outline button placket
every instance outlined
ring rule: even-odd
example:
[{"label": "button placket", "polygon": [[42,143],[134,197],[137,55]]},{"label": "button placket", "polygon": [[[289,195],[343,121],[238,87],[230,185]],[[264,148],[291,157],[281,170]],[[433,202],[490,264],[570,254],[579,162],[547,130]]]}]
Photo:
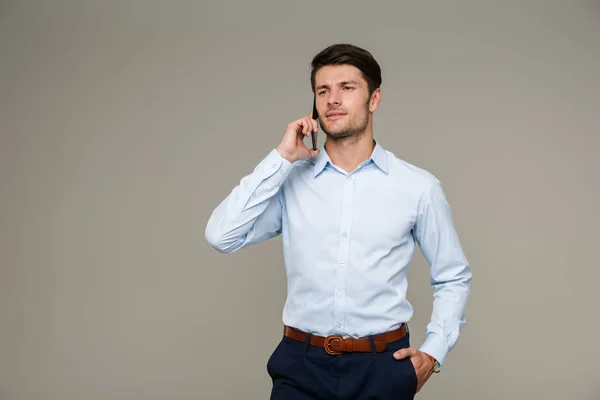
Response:
[{"label": "button placket", "polygon": [[334,306],[334,324],[337,329],[345,328],[346,312],[346,298],[347,268],[350,246],[351,232],[353,216],[352,211],[354,198],[355,178],[352,174],[345,179],[340,226],[340,237],[338,251],[338,266],[336,276],[334,292],[335,293]]}]

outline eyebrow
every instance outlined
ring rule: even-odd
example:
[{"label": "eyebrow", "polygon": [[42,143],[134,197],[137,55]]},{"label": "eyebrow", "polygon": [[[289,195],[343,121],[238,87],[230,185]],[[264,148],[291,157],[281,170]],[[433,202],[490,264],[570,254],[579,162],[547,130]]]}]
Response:
[{"label": "eyebrow", "polygon": [[[339,82],[338,86],[345,86],[351,84],[358,85],[358,82],[357,82],[353,80],[347,80],[349,81],[345,81]],[[316,89],[316,90],[325,89],[329,89],[329,85],[325,84],[321,85],[319,85]]]}]

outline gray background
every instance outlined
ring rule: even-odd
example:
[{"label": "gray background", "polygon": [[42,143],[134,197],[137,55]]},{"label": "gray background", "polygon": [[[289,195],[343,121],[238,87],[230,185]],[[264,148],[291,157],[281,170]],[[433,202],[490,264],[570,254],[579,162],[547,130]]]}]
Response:
[{"label": "gray background", "polygon": [[[288,122],[310,112],[309,62],[313,55],[329,44],[346,41],[370,49],[383,68],[382,105],[375,114],[374,135],[387,150],[435,174],[442,181],[454,212],[457,228],[474,273],[466,327],[442,374],[434,375],[417,397],[423,399],[600,399],[598,321],[599,164],[600,90],[600,4],[596,1],[281,2],[21,1],[0,1],[0,400],[212,399],[267,399],[271,385],[264,366],[281,335],[281,312],[286,292],[280,237],[227,256],[212,250],[204,240],[205,224],[212,210],[279,141]],[[417,252],[409,276],[409,299],[417,309],[411,326],[414,345],[420,345],[431,308],[428,266]]]}]

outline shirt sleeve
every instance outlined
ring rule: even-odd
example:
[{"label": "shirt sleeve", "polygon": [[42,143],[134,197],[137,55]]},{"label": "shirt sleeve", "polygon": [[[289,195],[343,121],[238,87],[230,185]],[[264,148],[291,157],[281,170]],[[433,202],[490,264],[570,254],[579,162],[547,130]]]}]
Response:
[{"label": "shirt sleeve", "polygon": [[212,247],[223,253],[230,253],[252,244],[258,243],[281,234],[282,218],[282,205],[280,188],[293,168],[293,164],[281,156],[277,150],[273,149],[256,167],[252,173],[242,178],[240,182],[212,213],[208,220],[205,232],[205,238]]},{"label": "shirt sleeve", "polygon": [[442,368],[448,354],[455,346],[460,333],[466,322],[464,314],[467,299],[470,291],[471,273],[471,268],[463,252],[453,221],[452,212],[441,185],[437,179],[423,195],[420,202],[418,216],[413,232],[416,241],[420,247],[425,259],[431,264],[430,279],[434,291],[433,309],[430,322],[427,326],[426,336],[420,350],[433,356],[438,361],[437,370]]}]

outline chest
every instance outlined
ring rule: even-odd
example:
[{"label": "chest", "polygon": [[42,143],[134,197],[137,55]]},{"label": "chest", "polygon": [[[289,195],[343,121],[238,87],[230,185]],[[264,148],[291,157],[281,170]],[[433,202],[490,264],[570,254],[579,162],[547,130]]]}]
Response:
[{"label": "chest", "polygon": [[375,174],[359,174],[347,176],[331,174],[314,178],[309,177],[301,181],[294,181],[284,189],[284,200],[288,225],[290,233],[309,237],[315,235],[332,238],[349,236],[364,243],[371,241],[384,241],[392,244],[403,242],[410,233],[416,220],[419,198],[411,189],[385,175]]}]

